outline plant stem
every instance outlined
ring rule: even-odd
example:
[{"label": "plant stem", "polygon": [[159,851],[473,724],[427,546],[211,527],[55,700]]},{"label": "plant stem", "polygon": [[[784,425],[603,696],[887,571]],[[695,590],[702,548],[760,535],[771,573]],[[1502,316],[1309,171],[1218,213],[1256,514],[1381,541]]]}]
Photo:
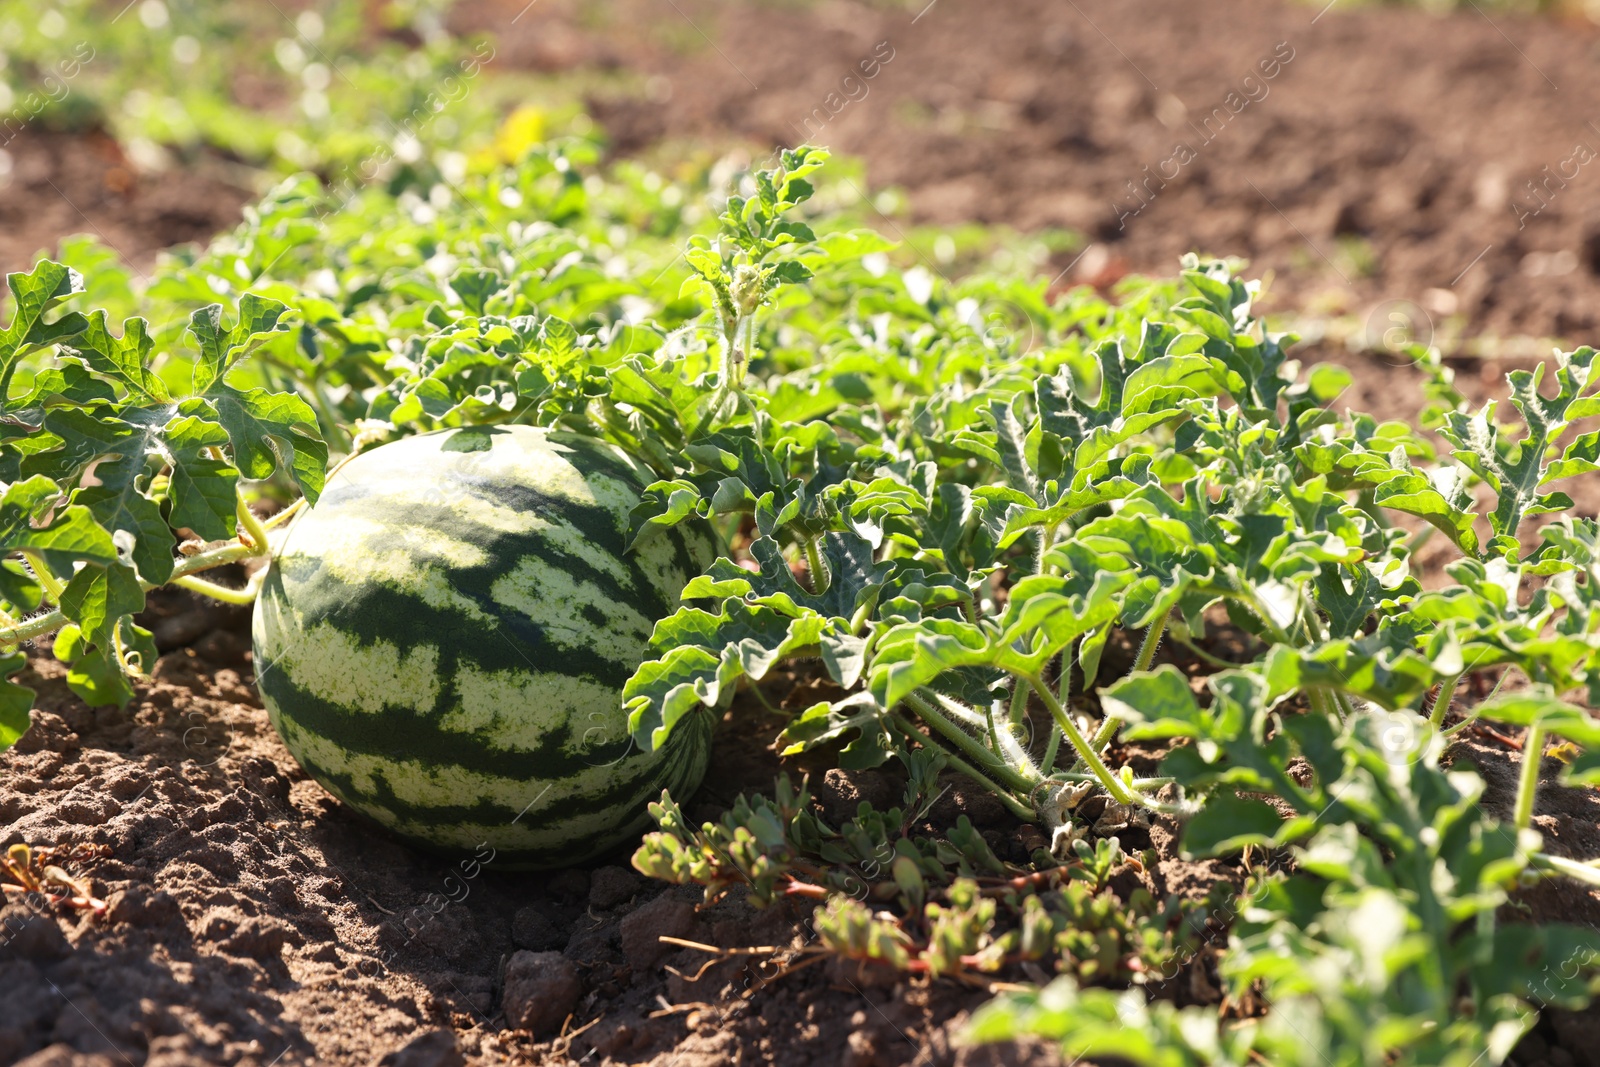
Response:
[{"label": "plant stem", "polygon": [[1302,616],[1309,638],[1314,642],[1320,644],[1324,639],[1324,631],[1313,600],[1302,590],[1300,599],[1302,606]]},{"label": "plant stem", "polygon": [[44,591],[50,603],[59,604],[65,586],[38,554],[30,550],[22,550],[21,553],[30,566],[36,580]]},{"label": "plant stem", "polygon": [[857,608],[853,614],[849,624],[851,634],[859,635],[870,619],[872,612],[876,609],[879,593],[874,589],[868,596]]},{"label": "plant stem", "polygon": [[1454,692],[1462,676],[1458,674],[1446,679],[1441,685],[1439,693],[1436,698],[1429,722],[1436,727],[1441,726],[1452,701]]},{"label": "plant stem", "polygon": [[[1170,609],[1158,618],[1147,631],[1136,660],[1133,670],[1147,670],[1170,617]],[[1120,729],[1120,722],[1108,716],[1102,719],[1096,730],[1091,743],[1096,754],[1102,754],[1115,738]],[[1087,765],[1081,758],[1073,764],[1073,772],[1082,771]],[[1063,707],[1067,705],[1063,699]]]},{"label": "plant stem", "polygon": [[1137,671],[1148,670],[1167,625],[1172,609],[1168,609],[1149,627],[1142,643],[1132,670]]},{"label": "plant stem", "polygon": [[1020,725],[1026,716],[1027,689],[1019,683],[1014,685],[1010,704],[1009,715],[1010,721],[1014,726]]},{"label": "plant stem", "polygon": [[262,525],[263,529],[269,531],[282,525],[294,517],[305,506],[305,497],[300,497],[287,507],[264,521]]},{"label": "plant stem", "polygon": [[1524,743],[1521,771],[1513,816],[1514,825],[1519,829],[1530,828],[1533,813],[1545,740],[1545,728],[1536,722],[1529,727]]},{"label": "plant stem", "polygon": [[[269,549],[265,542],[259,547],[234,542],[178,561],[169,580],[174,581],[208,569],[269,554]],[[69,621],[59,608],[14,626],[0,627],[0,646],[14,646],[56,632]],[[155,584],[141,580],[141,586],[146,591],[156,588]]]},{"label": "plant stem", "polygon": [[933,689],[923,691],[924,699],[932,699],[941,713],[969,731],[986,731],[988,721],[985,715]]},{"label": "plant stem", "polygon": [[1120,728],[1120,722],[1107,716],[1099,724],[1093,737],[1092,743],[1097,754],[1104,752],[1114,739]]},{"label": "plant stem", "polygon": [[[1071,644],[1063,656],[1059,700],[1063,708],[1071,708],[1071,687],[1072,675],[1076,660],[1077,644]],[[1058,754],[1061,735],[1060,729],[1052,721],[1049,736],[1041,765],[1041,773],[1047,776],[1051,774]],[[1026,694],[1026,690],[1019,682],[1015,687],[1016,691]]]},{"label": "plant stem", "polygon": [[1188,638],[1174,634],[1170,637],[1200,660],[1208,665],[1222,669],[1228,669],[1239,667],[1239,663],[1223,659],[1201,648]]},{"label": "plant stem", "polygon": [[984,713],[986,727],[990,743],[994,751],[1000,752],[1002,747],[995,723],[993,709],[993,701],[985,706]]},{"label": "plant stem", "polygon": [[[264,542],[259,548],[239,543],[232,543],[209,551],[200,553],[178,562],[174,568],[172,577],[177,578],[197,573],[220,566],[268,554],[268,547]],[[146,588],[154,588],[154,583],[147,583]]]},{"label": "plant stem", "polygon": [[250,540],[256,546],[263,549],[268,545],[268,539],[267,532],[261,520],[254,514],[242,493],[236,489],[236,511],[239,524],[248,535]]},{"label": "plant stem", "polygon": [[1058,752],[1061,735],[1060,730],[1052,722],[1050,733],[1045,752],[1040,765],[1042,774],[1048,776],[1052,773]]},{"label": "plant stem", "polygon": [[59,629],[68,622],[63,613],[58,609],[16,625],[0,630],[0,647],[16,646],[39,637],[45,636]]},{"label": "plant stem", "polygon": [[1075,641],[1069,644],[1067,648],[1061,653],[1057,660],[1059,664],[1058,691],[1058,697],[1064,706],[1070,707],[1071,699],[1071,688],[1073,671],[1077,663],[1077,656],[1080,643]]},{"label": "plant stem", "polygon": [[906,696],[906,702],[916,710],[920,718],[937,733],[960,749],[963,753],[985,768],[1007,788],[1026,793],[1037,784],[1037,780],[1030,780],[1016,769],[1009,766],[958,725],[952,722],[936,707],[934,702],[916,692]]},{"label": "plant stem", "polygon": [[266,572],[262,570],[257,572],[243,588],[235,589],[219,585],[194,576],[175,577],[170,583],[222,602],[238,605],[252,605],[260,592],[261,577]]},{"label": "plant stem", "polygon": [[945,755],[951,766],[965,774],[983,786],[1003,804],[1013,815],[1024,821],[1032,821],[1036,816],[1035,812],[970,764],[952,752]]},{"label": "plant stem", "polygon": [[945,715],[967,730],[986,733],[993,745],[991,750],[1000,763],[1011,768],[1031,782],[1037,782],[1041,777],[1028,751],[1018,740],[1015,730],[1008,721],[1003,723],[992,715],[992,704],[982,713],[936,690],[928,689],[925,693],[930,696]]},{"label": "plant stem", "polygon": [[1590,864],[1538,852],[1531,857],[1531,866],[1540,870],[1562,875],[1592,886],[1600,886],[1600,869]]},{"label": "plant stem", "polygon": [[[1006,790],[961,757],[940,746],[941,751],[951,766],[972,778],[991,792],[1016,816],[1026,822],[1035,818],[1036,813],[1021,803]],[[898,712],[892,712],[891,719],[904,734],[925,744],[929,740]]]},{"label": "plant stem", "polygon": [[1328,688],[1316,687],[1305,690],[1306,698],[1312,710],[1329,719],[1335,719],[1346,722],[1353,711],[1347,708],[1342,699],[1342,694],[1335,690]]},{"label": "plant stem", "polygon": [[1331,691],[1335,708],[1343,720],[1347,721],[1355,716],[1356,712],[1350,701],[1349,696],[1340,690],[1335,689]]},{"label": "plant stem", "polygon": [[692,441],[704,435],[714,421],[718,413],[727,400],[730,390],[726,382],[721,382],[713,392],[711,401],[705,414],[689,436],[688,440]]},{"label": "plant stem", "polygon": [[1035,573],[1044,575],[1047,571],[1046,557],[1054,542],[1056,531],[1056,525],[1052,525],[1039,528],[1037,534],[1037,547],[1035,563]]},{"label": "plant stem", "polygon": [[819,596],[825,592],[831,584],[831,576],[821,552],[818,537],[809,537],[804,540],[803,545],[808,568],[812,593]]},{"label": "plant stem", "polygon": [[738,341],[741,323],[737,318],[730,322],[725,318],[723,322],[724,339],[720,380],[712,396],[711,402],[705,414],[689,436],[689,440],[697,439],[707,432],[730,394],[738,389],[735,380],[739,370],[738,362],[739,346]]},{"label": "plant stem", "polygon": [[[1478,720],[1477,710],[1474,706],[1465,711],[1462,721],[1443,730],[1442,734],[1446,737],[1454,736],[1471,725]],[[1487,703],[1493,700],[1508,679],[1513,668],[1508,668],[1502,672],[1488,695],[1482,703]]]},{"label": "plant stem", "polygon": [[1035,675],[1021,676],[1030,684],[1051,713],[1062,733],[1078,752],[1081,760],[1117,802],[1125,804],[1134,802],[1134,795],[1127,790],[1122,782],[1102,761],[1097,750],[1087,740],[1046,684]]},{"label": "plant stem", "polygon": [[[1169,776],[1163,777],[1136,778],[1126,784],[1131,788],[1142,792],[1149,791],[1156,791],[1174,782],[1178,779]],[[1074,772],[1062,772],[1051,777],[1055,780],[1066,781],[1099,781],[1093,774]]]}]

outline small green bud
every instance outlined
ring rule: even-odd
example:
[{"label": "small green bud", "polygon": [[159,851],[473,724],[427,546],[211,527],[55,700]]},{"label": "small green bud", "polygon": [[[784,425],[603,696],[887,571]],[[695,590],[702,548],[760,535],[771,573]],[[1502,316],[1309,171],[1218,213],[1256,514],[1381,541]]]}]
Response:
[{"label": "small green bud", "polygon": [[764,280],[762,270],[749,264],[741,264],[735,268],[730,290],[736,309],[742,317],[749,317],[760,305],[763,298]]}]

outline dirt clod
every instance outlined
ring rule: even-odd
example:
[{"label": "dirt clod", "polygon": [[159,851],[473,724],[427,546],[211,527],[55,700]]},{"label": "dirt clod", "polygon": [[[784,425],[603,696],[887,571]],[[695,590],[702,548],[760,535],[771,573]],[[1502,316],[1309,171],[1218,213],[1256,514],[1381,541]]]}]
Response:
[{"label": "dirt clod", "polygon": [[589,871],[581,869],[569,869],[552,873],[546,885],[547,891],[556,898],[565,902],[571,902],[587,899],[590,889],[591,880]]},{"label": "dirt clod", "polygon": [[377,1060],[376,1067],[465,1067],[465,1060],[453,1031],[442,1029],[422,1034],[400,1048],[386,1054]]},{"label": "dirt clod", "polygon": [[502,1007],[511,1026],[541,1034],[553,1033],[576,1007],[583,993],[583,985],[577,965],[560,953],[519,951],[512,956],[507,966]]},{"label": "dirt clod", "polygon": [[695,913],[693,905],[664,893],[625,916],[621,924],[621,948],[630,966],[637,972],[652,969],[662,959],[677,949],[659,941],[660,936],[688,938],[695,928]]},{"label": "dirt clod", "polygon": [[620,866],[603,866],[592,872],[589,893],[589,905],[598,910],[608,910],[628,901],[644,886],[644,879],[636,872]]},{"label": "dirt clod", "polygon": [[175,897],[164,891],[152,891],[146,886],[135,883],[109,900],[108,917],[110,922],[135,926],[159,926],[181,918],[181,912]]},{"label": "dirt clod", "polygon": [[568,937],[537,906],[519,908],[513,918],[511,935],[513,943],[519,948],[534,951],[544,951],[561,948],[566,942]]},{"label": "dirt clod", "polygon": [[16,909],[8,909],[0,924],[4,932],[6,947],[19,958],[39,964],[63,959],[71,953],[71,946],[54,920],[42,915],[15,916]]}]

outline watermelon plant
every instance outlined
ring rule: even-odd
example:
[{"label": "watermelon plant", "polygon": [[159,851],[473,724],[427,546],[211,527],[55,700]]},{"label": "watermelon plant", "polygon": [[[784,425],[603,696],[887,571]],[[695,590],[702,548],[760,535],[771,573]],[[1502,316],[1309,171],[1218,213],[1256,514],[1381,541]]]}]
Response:
[{"label": "watermelon plant", "polygon": [[444,25],[449,4],[428,0],[375,4],[337,0],[304,11],[277,7],[244,8],[155,0],[106,13],[88,0],[63,0],[43,8],[23,0],[0,0],[0,30],[8,62],[0,66],[0,91],[8,141],[25,128],[108,132],[130,170],[151,173],[210,148],[277,175],[313,169],[343,180],[385,179],[409,168],[440,173],[420,147],[440,142],[442,131],[486,123],[493,109],[480,75],[496,56],[490,43],[453,38]]},{"label": "watermelon plant", "polygon": [[[592,856],[596,821],[634,834],[647,793],[660,796],[634,865],[666,880],[817,903],[817,942],[829,951],[931,975],[1057,972],[1056,984],[999,1001],[974,1024],[977,1036],[1045,1033],[1072,1052],[1152,1062],[1431,1063],[1503,1060],[1541,1006],[1581,1004],[1594,974],[1590,932],[1512,921],[1517,888],[1550,877],[1600,884],[1600,868],[1539,839],[1534,819],[1553,741],[1564,783],[1600,783],[1591,706],[1600,692],[1600,529],[1555,484],[1600,469],[1593,348],[1509,376],[1509,404],[1471,409],[1435,353],[1417,350],[1430,401],[1416,427],[1335,411],[1348,371],[1294,358],[1294,337],[1267,330],[1235,265],[1189,256],[1175,280],[1127,282],[1113,299],[1004,273],[945,279],[909,250],[855,226],[820,176],[827,153],[804,147],[688,191],[636,167],[600,177],[590,142],[561,142],[482,168],[453,190],[367,189],[335,206],[309,178],[278,187],[232,235],[168,261],[130,305],[159,311],[156,327],[69,309],[82,280],[53,262],[11,279],[15,310],[3,340],[4,602],[8,674],[24,666],[23,644],[50,634],[86,700],[123,702],[155,652],[132,618],[155,583],[258,605],[258,681],[286,742],[332,791],[392,828],[448,851],[492,840],[519,861],[548,865]],[[717,717],[792,671],[812,679],[776,730],[779,749],[856,771],[898,761],[910,782],[903,807],[829,825],[791,783],[697,828],[682,813]],[[1109,872],[1150,861],[1111,842],[1156,822],[1175,830],[1188,857],[1244,857],[1250,881],[1198,906],[1115,897]],[[1002,857],[969,825],[929,827],[925,810],[940,770],[955,770],[1039,833],[1028,858]],[[1526,730],[1515,798],[1493,811],[1451,742],[1483,717]],[[1161,983],[1211,966],[1250,1021],[1167,1005]],[[26,728],[29,693],[9,682],[2,709],[12,737]],[[1448,541],[1444,573],[1413,574],[1420,544]],[[1127,741],[1162,748],[1160,771],[1136,774]],[[243,561],[255,574],[240,588],[199,572]],[[550,785],[549,822],[518,822]],[[1229,658],[1210,639],[1223,626],[1241,639]],[[1489,676],[1496,694],[1472,707],[1463,697]]]}]

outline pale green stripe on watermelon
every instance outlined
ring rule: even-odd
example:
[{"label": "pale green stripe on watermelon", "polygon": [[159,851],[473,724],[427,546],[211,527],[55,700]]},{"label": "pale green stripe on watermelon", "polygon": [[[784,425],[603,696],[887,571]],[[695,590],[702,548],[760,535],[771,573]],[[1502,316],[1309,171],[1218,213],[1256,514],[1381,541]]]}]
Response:
[{"label": "pale green stripe on watermelon", "polygon": [[431,607],[454,609],[475,620],[486,622],[490,619],[475,602],[459,594],[450,582],[451,569],[478,566],[487,562],[482,547],[411,526],[375,522],[360,516],[346,515],[338,523],[322,526],[317,541],[317,559],[330,576],[344,582],[377,581],[406,589]]},{"label": "pale green stripe on watermelon", "polygon": [[438,699],[442,684],[438,676],[439,649],[431,646],[415,646],[402,651],[393,644],[379,640],[363,646],[355,637],[324,622],[304,628],[287,627],[283,630],[289,640],[281,643],[271,668],[299,689],[318,693],[331,702],[368,714],[377,714],[392,704],[395,692],[406,692],[417,704],[431,704]]},{"label": "pale green stripe on watermelon", "polygon": [[656,619],[615,598],[609,590],[552,568],[539,559],[522,560],[510,573],[496,580],[490,591],[496,604],[525,616],[553,639],[574,646],[586,645],[600,655],[625,663],[643,654]]},{"label": "pale green stripe on watermelon", "polygon": [[[453,453],[461,459],[442,477],[420,478],[416,465],[405,461],[423,451],[419,450],[404,458],[393,451],[434,436],[430,434],[398,442],[368,455],[375,458],[388,451],[387,462],[363,467],[360,480],[363,487],[400,505],[445,499],[464,510],[463,517],[517,533],[524,529],[514,516],[528,513],[496,508],[495,499],[470,496],[474,483],[510,482],[535,464],[541,471],[538,490],[547,497],[625,517],[637,501],[639,489],[654,477],[615,454],[605,457],[614,466],[611,472],[599,470],[580,471],[572,462],[574,455],[586,459],[597,456],[606,446],[580,440],[574,435],[552,435],[539,440],[518,433],[494,433],[491,449]],[[341,479],[337,475],[325,490],[336,490]]]},{"label": "pale green stripe on watermelon", "polygon": [[609,687],[582,677],[522,671],[483,671],[465,664],[453,676],[460,705],[440,718],[439,725],[443,730],[474,735],[495,749],[536,750],[550,730],[546,718],[531,721],[514,713],[517,708],[534,707],[558,717],[569,736],[562,753],[575,760],[584,759],[593,748],[625,740],[627,733],[625,718],[595,712],[615,699],[617,693]]},{"label": "pale green stripe on watermelon", "polygon": [[[580,742],[568,745],[567,752],[576,759],[588,748],[621,740],[627,735],[625,717],[595,713],[616,697],[614,688],[583,677],[525,670],[485,671],[470,663],[462,663],[449,680],[458,698],[457,706],[437,720],[440,730],[478,737],[496,748],[532,750],[549,734],[551,720],[557,721]],[[442,689],[438,646],[414,646],[403,654],[395,645],[380,641],[362,647],[344,632],[324,623],[307,628],[286,627],[294,639],[281,645],[272,670],[296,689],[320,694],[329,701],[366,714],[378,714],[392,703],[396,691],[418,695],[420,704],[433,705]],[[542,711],[537,721],[515,715],[516,708],[537,707]]]}]

